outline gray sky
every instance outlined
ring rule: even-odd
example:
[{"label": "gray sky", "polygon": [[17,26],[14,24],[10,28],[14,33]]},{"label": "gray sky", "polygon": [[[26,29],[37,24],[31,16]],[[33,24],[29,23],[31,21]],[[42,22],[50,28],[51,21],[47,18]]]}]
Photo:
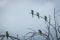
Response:
[{"label": "gray sky", "polygon": [[[44,21],[40,20],[39,18],[39,21],[35,15],[33,19],[31,16],[31,14],[29,14],[31,9],[32,9],[36,12],[39,12],[41,16],[46,16],[44,15],[48,16],[49,14],[52,15],[53,13],[53,9],[55,6],[58,10],[59,6],[59,2],[60,0],[0,0],[0,30],[3,31],[9,31],[11,33],[18,34],[22,34],[23,35],[29,31],[28,27],[29,28],[31,28],[35,30],[41,29],[41,30],[46,28],[41,26],[46,26],[42,24],[45,24]],[[60,11],[58,11],[57,15],[59,15],[60,15],[59,12],[60,14]],[[60,20],[59,23],[60,25]],[[59,16],[58,17],[59,19]]]}]

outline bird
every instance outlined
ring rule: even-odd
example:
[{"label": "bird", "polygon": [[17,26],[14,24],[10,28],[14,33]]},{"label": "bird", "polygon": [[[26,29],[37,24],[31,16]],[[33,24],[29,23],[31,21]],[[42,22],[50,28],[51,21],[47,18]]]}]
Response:
[{"label": "bird", "polygon": [[8,31],[6,31],[6,36],[8,40],[9,35]]},{"label": "bird", "polygon": [[41,30],[39,28],[38,32],[42,35],[43,34]]},{"label": "bird", "polygon": [[47,21],[47,16],[44,16],[45,21]]},{"label": "bird", "polygon": [[39,19],[39,12],[36,13],[38,14],[36,14]]},{"label": "bird", "polygon": [[32,18],[34,14],[34,10],[31,10]]},{"label": "bird", "polygon": [[7,30],[5,35],[0,35],[0,37],[2,37],[0,40],[3,40],[5,36],[7,39],[8,40],[8,37],[12,39],[13,40],[15,39],[20,40],[18,37],[18,34],[17,37],[11,36],[9,34]]}]

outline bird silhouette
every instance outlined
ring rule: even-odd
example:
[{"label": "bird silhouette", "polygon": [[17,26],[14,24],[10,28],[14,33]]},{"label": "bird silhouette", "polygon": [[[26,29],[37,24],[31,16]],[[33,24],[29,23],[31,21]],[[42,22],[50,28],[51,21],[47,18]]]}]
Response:
[{"label": "bird silhouette", "polygon": [[32,18],[34,14],[34,10],[31,10]]},{"label": "bird silhouette", "polygon": [[41,34],[43,34],[41,30],[39,28],[38,32]]},{"label": "bird silhouette", "polygon": [[44,16],[45,21],[47,21],[47,16]]},{"label": "bird silhouette", "polygon": [[2,36],[1,40],[3,40],[5,36],[7,39],[8,40],[8,38],[11,38],[13,40],[15,39],[20,40],[18,37],[18,34],[17,37],[11,36],[9,34],[7,30],[5,35],[0,35],[1,38]]},{"label": "bird silhouette", "polygon": [[36,14],[39,19],[39,12],[36,13],[38,14]]},{"label": "bird silhouette", "polygon": [[8,40],[9,35],[8,31],[6,31],[6,36]]}]

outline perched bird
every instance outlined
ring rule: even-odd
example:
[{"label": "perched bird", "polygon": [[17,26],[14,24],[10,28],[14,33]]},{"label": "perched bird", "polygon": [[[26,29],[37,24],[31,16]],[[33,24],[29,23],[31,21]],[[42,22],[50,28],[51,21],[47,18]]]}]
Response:
[{"label": "perched bird", "polygon": [[6,36],[8,40],[9,35],[8,31],[6,31]]},{"label": "perched bird", "polygon": [[44,16],[45,21],[47,21],[47,16]]},{"label": "perched bird", "polygon": [[37,31],[41,34],[43,34],[41,30],[39,30]]},{"label": "perched bird", "polygon": [[34,14],[34,12],[35,11],[31,10],[32,18]]},{"label": "perched bird", "polygon": [[36,13],[38,14],[36,14],[39,19],[39,12]]}]

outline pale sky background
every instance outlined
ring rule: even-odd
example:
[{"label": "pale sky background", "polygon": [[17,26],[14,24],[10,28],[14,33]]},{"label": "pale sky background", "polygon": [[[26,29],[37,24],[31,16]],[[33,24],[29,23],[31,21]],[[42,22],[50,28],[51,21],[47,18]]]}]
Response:
[{"label": "pale sky background", "polygon": [[[60,4],[59,6],[60,2],[59,4],[60,0],[0,0],[0,32],[4,33],[2,32],[8,31],[13,34],[16,34],[23,35],[30,31],[28,28],[31,28],[37,31],[38,29],[45,30],[45,24],[44,26],[45,22],[43,21],[41,20],[43,19],[38,19],[35,15],[33,19],[31,15],[32,14],[29,14],[32,8],[35,12],[36,15],[36,12],[39,12],[41,16],[45,17],[44,16],[46,15],[47,17],[50,13],[51,16],[53,16],[53,11],[55,10],[53,10],[55,6],[56,10],[57,10],[59,11],[55,14],[58,15],[59,15],[57,18],[58,18],[58,22],[60,26],[60,22],[59,19],[60,21],[59,16],[60,18],[60,10],[59,12],[60,8]],[[53,18],[52,19],[53,21]],[[53,23],[53,22],[52,21],[52,23]],[[42,28],[42,26],[43,26],[43,27]]]}]

